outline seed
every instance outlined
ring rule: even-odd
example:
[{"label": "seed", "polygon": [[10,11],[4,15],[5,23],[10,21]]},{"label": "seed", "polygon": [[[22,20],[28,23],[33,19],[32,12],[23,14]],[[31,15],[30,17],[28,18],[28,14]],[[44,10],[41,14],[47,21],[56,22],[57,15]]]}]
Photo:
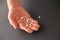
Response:
[{"label": "seed", "polygon": [[38,18],[41,18],[41,16],[38,16]]},{"label": "seed", "polygon": [[27,22],[29,19],[30,18],[27,18]]},{"label": "seed", "polygon": [[33,18],[28,19],[31,21],[32,19]]},{"label": "seed", "polygon": [[35,20],[31,20],[32,24],[34,21]]},{"label": "seed", "polygon": [[25,17],[20,17],[20,19],[23,19]]},{"label": "seed", "polygon": [[31,23],[28,25],[32,27],[34,25]]},{"label": "seed", "polygon": [[28,26],[28,24],[25,25]]},{"label": "seed", "polygon": [[26,22],[28,23],[29,22],[29,18],[27,18]]}]

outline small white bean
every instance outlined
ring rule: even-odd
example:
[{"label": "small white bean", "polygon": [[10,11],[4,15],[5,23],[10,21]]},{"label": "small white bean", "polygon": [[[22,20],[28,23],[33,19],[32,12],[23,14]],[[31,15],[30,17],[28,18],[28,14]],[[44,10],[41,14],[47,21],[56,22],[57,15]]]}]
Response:
[{"label": "small white bean", "polygon": [[38,16],[38,18],[41,18],[41,16]]},{"label": "small white bean", "polygon": [[25,25],[28,26],[28,24]]}]

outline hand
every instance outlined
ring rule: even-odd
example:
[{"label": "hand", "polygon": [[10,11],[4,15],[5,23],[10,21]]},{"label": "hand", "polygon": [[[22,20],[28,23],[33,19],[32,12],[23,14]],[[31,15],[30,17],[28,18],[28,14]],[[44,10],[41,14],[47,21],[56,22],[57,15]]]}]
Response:
[{"label": "hand", "polygon": [[[14,29],[18,29],[19,28],[26,31],[26,32],[31,33],[34,31],[38,31],[38,30],[40,26],[38,23],[38,21],[34,20],[27,11],[23,8],[17,8],[19,9],[15,8],[15,10],[13,7],[11,10],[10,8],[8,15],[8,19],[10,23],[14,28]],[[28,21],[28,22],[27,23],[27,21]]]}]

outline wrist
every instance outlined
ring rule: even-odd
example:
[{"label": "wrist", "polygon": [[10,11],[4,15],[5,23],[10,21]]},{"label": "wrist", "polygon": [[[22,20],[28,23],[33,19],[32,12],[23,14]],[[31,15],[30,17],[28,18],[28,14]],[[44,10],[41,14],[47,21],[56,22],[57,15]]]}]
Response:
[{"label": "wrist", "polygon": [[16,6],[18,7],[13,7],[9,8],[9,10],[14,9],[22,9],[22,7],[20,6]]}]

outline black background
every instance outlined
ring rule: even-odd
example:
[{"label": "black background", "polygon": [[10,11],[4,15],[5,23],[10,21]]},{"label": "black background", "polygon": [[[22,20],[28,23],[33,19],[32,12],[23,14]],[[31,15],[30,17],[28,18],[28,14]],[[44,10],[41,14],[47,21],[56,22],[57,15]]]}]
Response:
[{"label": "black background", "polygon": [[[31,34],[26,33],[26,32],[19,29],[18,30],[14,30],[13,27],[12,28],[8,21],[7,14],[8,16],[8,11],[7,4],[6,0],[0,0],[0,40],[60,40],[60,1],[58,0],[21,0],[21,2],[24,8],[30,13],[33,18],[39,21],[39,23],[41,26],[40,30],[37,32],[35,32]],[[39,18],[38,20],[38,16],[41,16],[40,20]]]}]

